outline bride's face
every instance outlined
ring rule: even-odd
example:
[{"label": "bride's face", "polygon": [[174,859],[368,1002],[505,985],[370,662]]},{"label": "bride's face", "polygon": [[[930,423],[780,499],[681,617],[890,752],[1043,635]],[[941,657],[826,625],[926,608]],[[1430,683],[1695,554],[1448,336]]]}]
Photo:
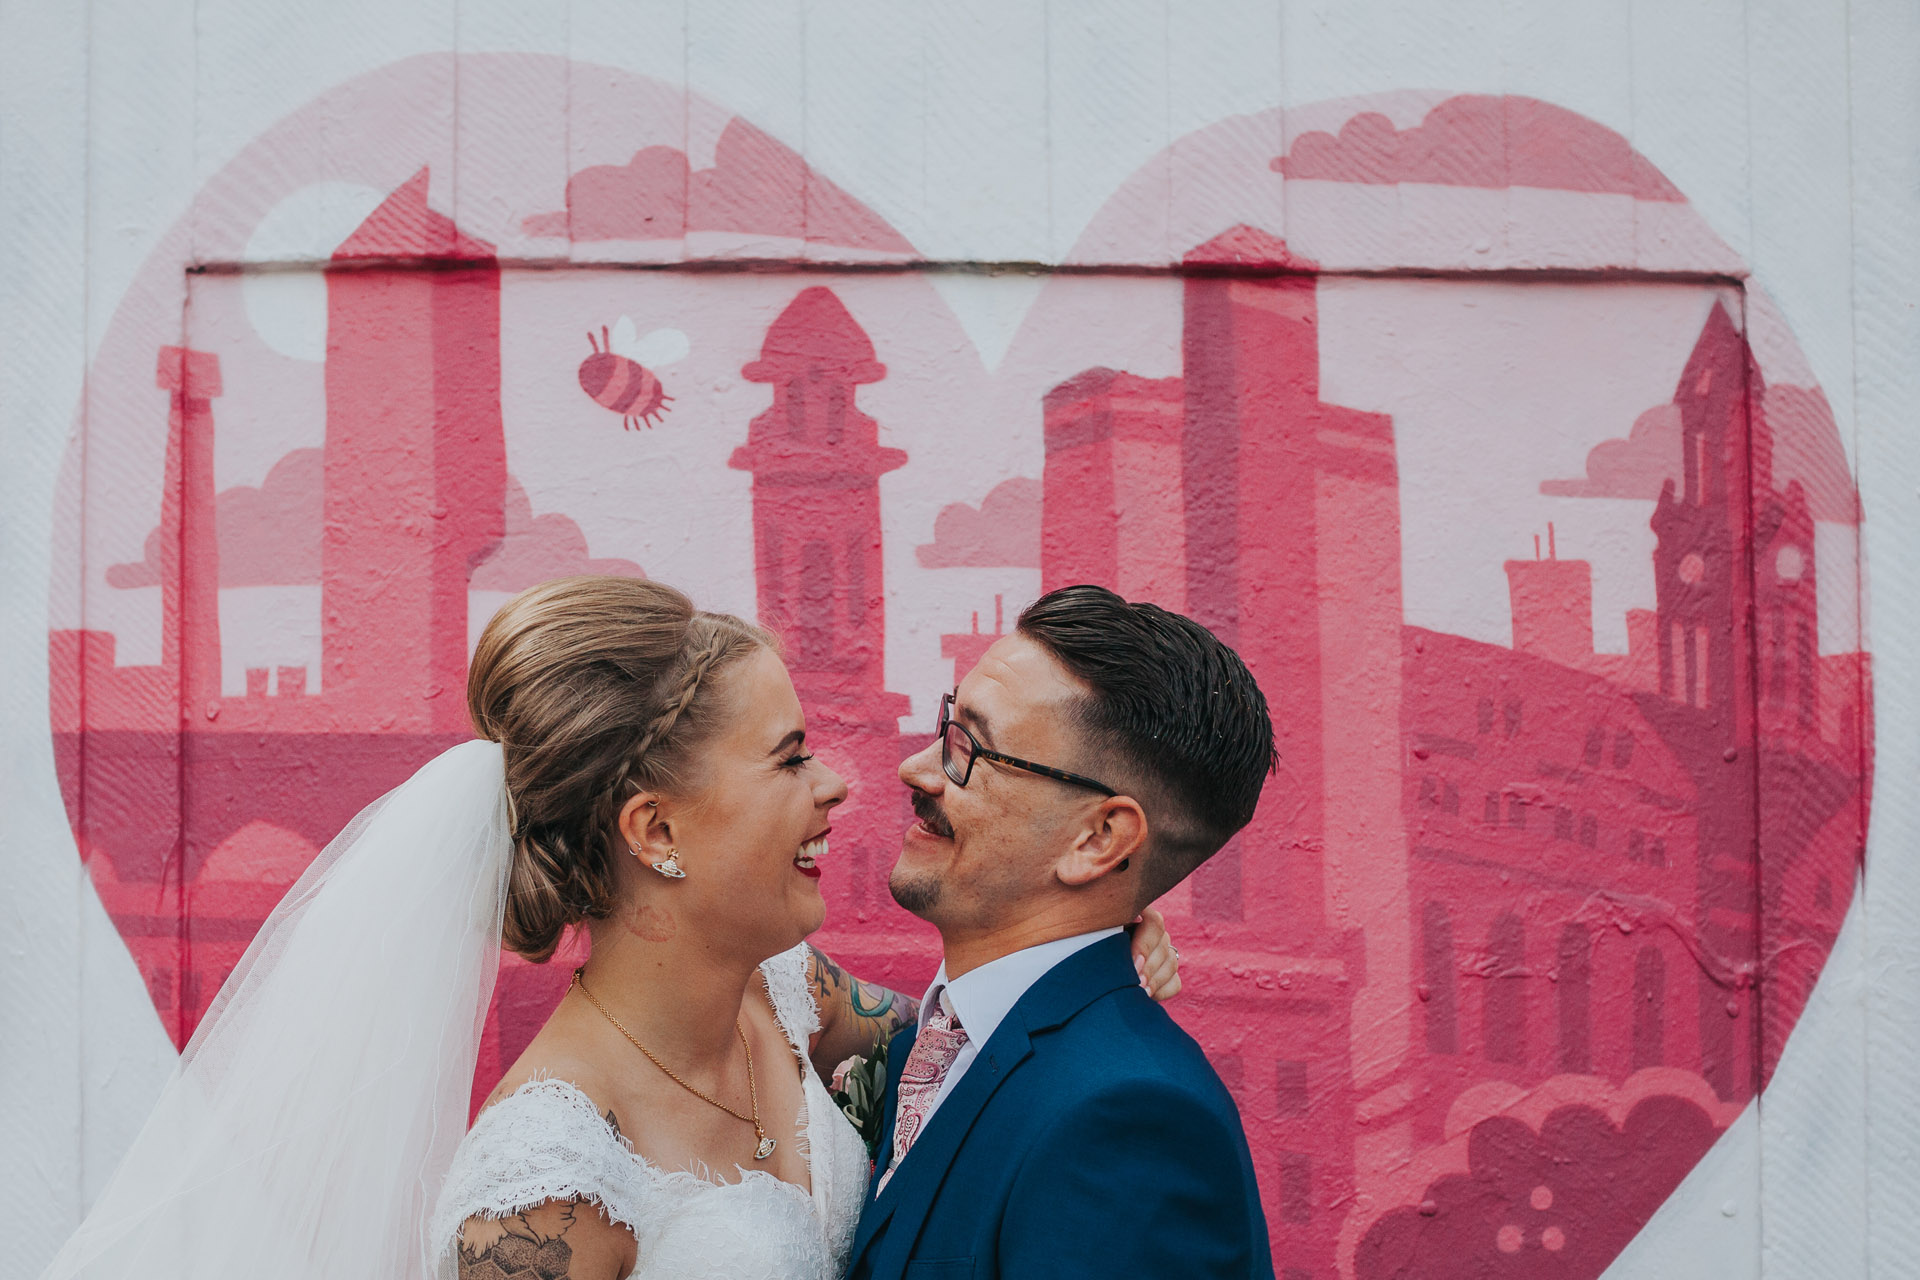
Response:
[{"label": "bride's face", "polygon": [[746,948],[756,961],[790,948],[822,925],[824,914],[820,877],[837,871],[828,856],[829,811],[847,797],[845,781],[807,750],[805,717],[783,661],[769,649],[762,648],[724,670],[718,690],[727,718],[688,773],[695,795],[683,800],[662,796],[642,852],[644,860],[656,863],[674,848],[686,879],[658,880],[644,868],[632,928],[659,933],[692,929],[718,949]]}]

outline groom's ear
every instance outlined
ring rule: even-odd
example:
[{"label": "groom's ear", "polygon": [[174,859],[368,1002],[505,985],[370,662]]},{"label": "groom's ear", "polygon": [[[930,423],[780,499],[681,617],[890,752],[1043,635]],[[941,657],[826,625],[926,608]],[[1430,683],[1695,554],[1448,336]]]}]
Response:
[{"label": "groom's ear", "polygon": [[1090,884],[1104,876],[1126,873],[1136,867],[1145,850],[1148,834],[1147,818],[1140,804],[1130,796],[1120,795],[1105,799],[1080,829],[1070,850],[1056,867],[1056,874],[1063,883],[1077,887]]}]

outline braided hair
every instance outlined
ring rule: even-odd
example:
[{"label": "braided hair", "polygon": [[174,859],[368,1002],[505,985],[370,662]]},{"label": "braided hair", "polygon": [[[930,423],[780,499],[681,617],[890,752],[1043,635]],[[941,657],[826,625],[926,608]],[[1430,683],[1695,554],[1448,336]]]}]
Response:
[{"label": "braided hair", "polygon": [[777,647],[771,635],[735,616],[697,611],[684,594],[664,584],[627,577],[582,576],[554,580],[521,593],[503,605],[480,636],[468,677],[468,709],[478,734],[503,745],[515,844],[503,930],[504,945],[537,964],[551,957],[568,926],[609,917],[618,906],[619,813],[632,796],[644,790],[687,791],[697,751],[724,721],[727,709],[717,674],[761,647]]}]

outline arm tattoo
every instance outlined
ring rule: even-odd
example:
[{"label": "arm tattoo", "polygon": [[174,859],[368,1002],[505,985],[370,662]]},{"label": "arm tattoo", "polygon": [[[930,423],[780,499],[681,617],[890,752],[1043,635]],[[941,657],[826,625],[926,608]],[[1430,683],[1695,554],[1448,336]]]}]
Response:
[{"label": "arm tattoo", "polygon": [[816,948],[810,948],[813,960],[813,981],[816,1000],[824,1009],[831,1003],[844,1002],[852,1016],[864,1024],[865,1038],[876,1043],[917,1017],[919,1002],[882,986],[865,982],[849,974],[834,961]]},{"label": "arm tattoo", "polygon": [[529,1280],[566,1280],[570,1272],[573,1250],[564,1238],[575,1224],[574,1204],[554,1204],[546,1213],[533,1210],[501,1219],[471,1218],[463,1229],[458,1246],[458,1271],[460,1280],[502,1280],[506,1277],[525,1277]]},{"label": "arm tattoo", "polygon": [[816,1002],[824,1007],[847,980],[845,972],[827,955],[809,944],[812,963],[812,977]]},{"label": "arm tattoo", "polygon": [[849,999],[851,1008],[857,1017],[872,1019],[885,1018],[903,998],[889,989],[861,982],[858,978],[850,978]]}]

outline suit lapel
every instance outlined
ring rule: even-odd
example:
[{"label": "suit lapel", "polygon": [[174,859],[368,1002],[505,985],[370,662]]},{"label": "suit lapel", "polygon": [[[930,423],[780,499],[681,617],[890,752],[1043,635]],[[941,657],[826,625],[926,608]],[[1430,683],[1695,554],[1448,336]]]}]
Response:
[{"label": "suit lapel", "polygon": [[[1031,1035],[1062,1025],[1098,997],[1138,983],[1129,958],[1130,942],[1124,935],[1095,943],[1059,963],[1022,996],[927,1123],[899,1171],[876,1197],[871,1187],[890,1165],[899,1078],[917,1035],[917,1029],[901,1031],[890,1044],[882,1149],[849,1260],[850,1274],[873,1245],[881,1227],[898,1218],[889,1234],[899,1251],[910,1248],[953,1159],[976,1120],[1002,1084],[1032,1053]],[[893,1274],[899,1267],[883,1268],[876,1264],[874,1274]]]},{"label": "suit lapel", "polygon": [[[905,1248],[911,1245],[954,1156],[978,1116],[1003,1081],[1032,1053],[1026,1028],[1016,1017],[1008,1016],[922,1129],[897,1173],[869,1205],[859,1225],[850,1264],[855,1266],[874,1241],[880,1227],[897,1218],[897,1229],[889,1232]],[[891,1122],[887,1139],[891,1145]]]},{"label": "suit lapel", "polygon": [[896,1119],[898,1086],[906,1061],[917,1039],[917,1025],[901,1029],[889,1042],[886,1087],[882,1096],[883,1124],[873,1173],[868,1183],[865,1204],[858,1225],[849,1265],[860,1257],[875,1232],[890,1217],[896,1198],[892,1195],[893,1183],[889,1183],[888,1194],[884,1199],[876,1197],[875,1189],[881,1177],[891,1165],[892,1150]]}]

